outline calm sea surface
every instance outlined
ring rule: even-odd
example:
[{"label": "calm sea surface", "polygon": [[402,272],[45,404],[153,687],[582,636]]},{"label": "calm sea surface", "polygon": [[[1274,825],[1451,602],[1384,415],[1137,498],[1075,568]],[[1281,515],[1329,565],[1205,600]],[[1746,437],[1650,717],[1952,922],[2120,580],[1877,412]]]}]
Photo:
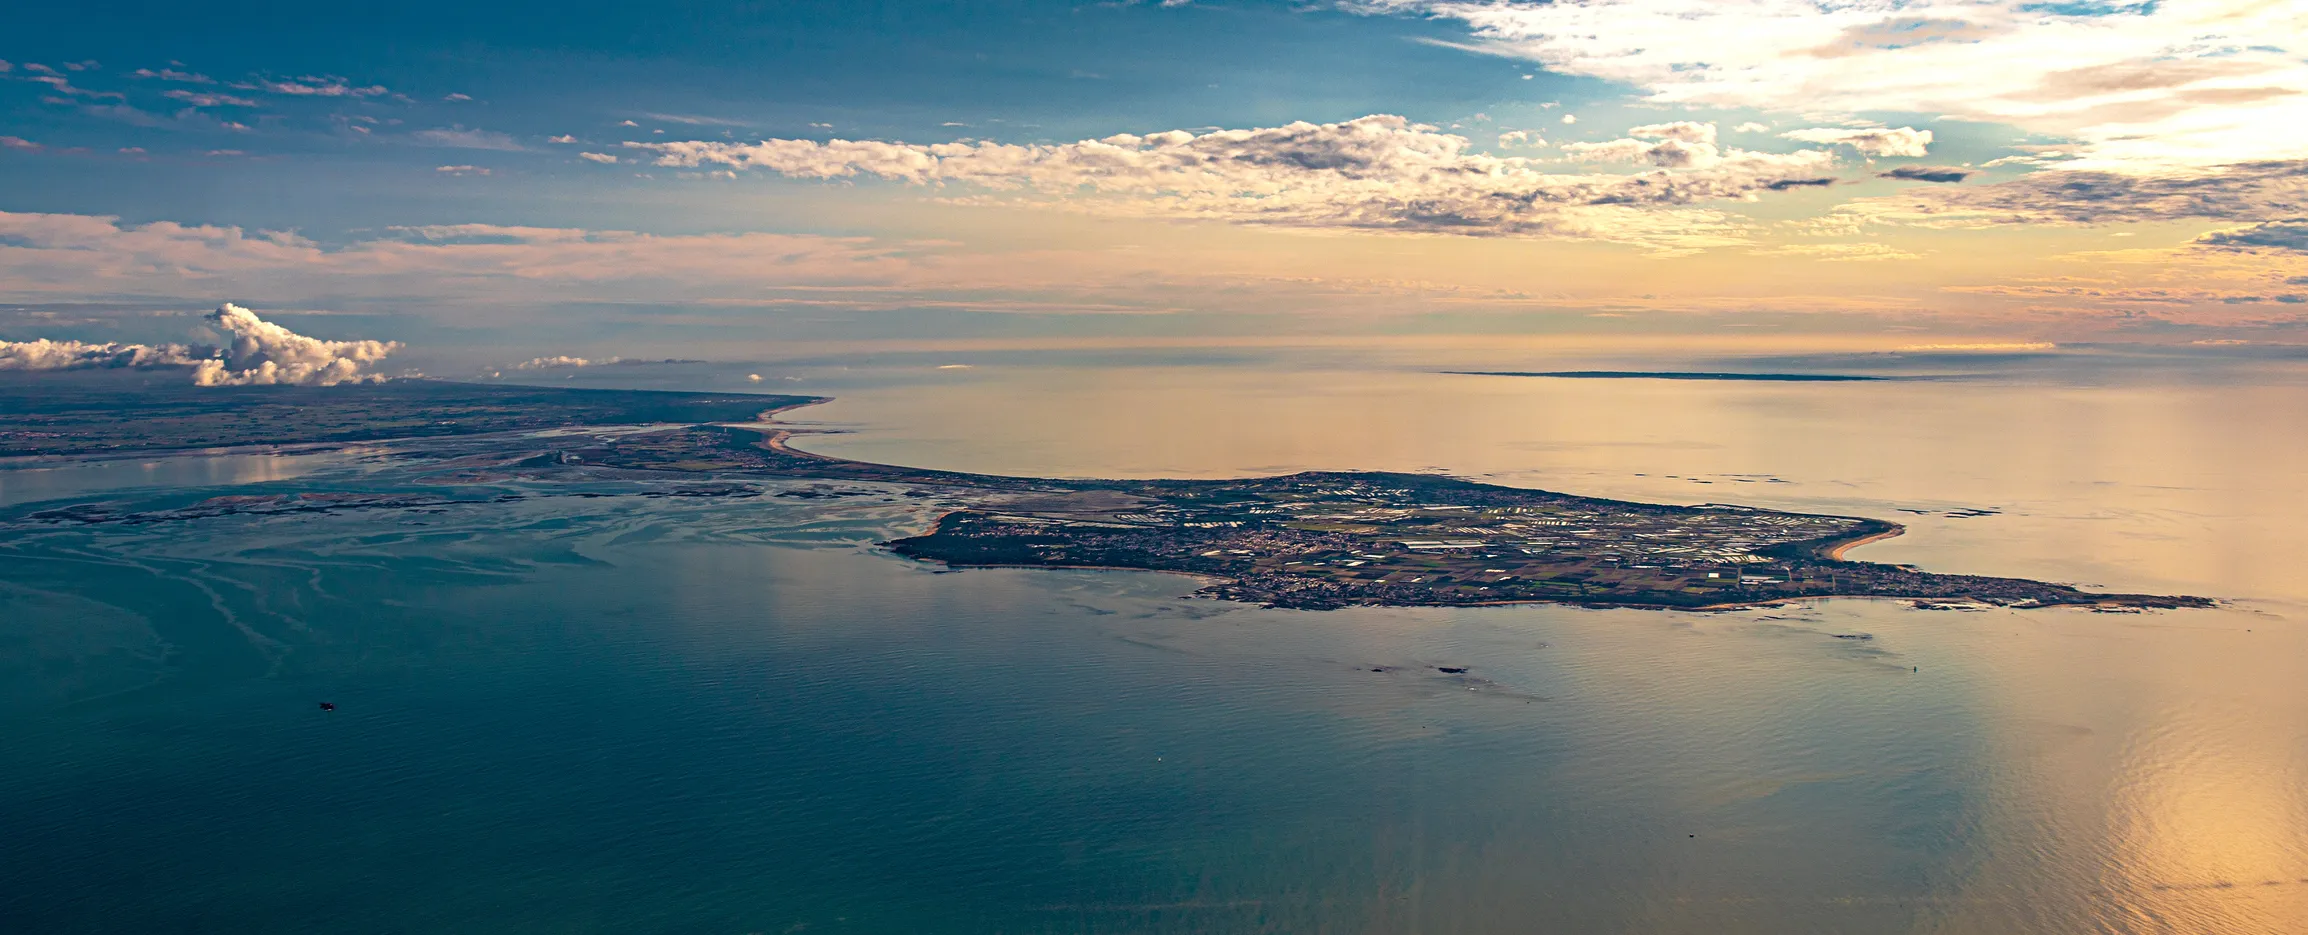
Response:
[{"label": "calm sea surface", "polygon": [[[1092,476],[1219,476],[1319,468],[1434,470],[1581,493],[1678,502],[1717,501],[1893,518],[1911,529],[1854,557],[2227,599],[2220,610],[2114,616],[2072,610],[1927,612],[1858,600],[1713,615],[1525,607],[1280,612],[1187,598],[1195,583],[1159,574],[1016,570],[947,572],[881,555],[873,543],[924,526],[936,507],[877,492],[835,501],[643,498],[649,485],[505,486],[528,500],[429,511],[226,518],[118,527],[0,526],[0,932],[664,933],[871,932],[2293,933],[2308,930],[2308,385],[2296,363],[2006,369],[1886,383],[1737,383],[1451,376],[1385,368],[1188,366],[905,368],[802,389],[840,398],[790,415],[834,431],[803,446],[849,457],[988,472]],[[73,501],[175,506],[222,493],[427,489],[416,470],[371,451],[283,461],[245,455],[55,464],[0,475],[0,521]]]}]

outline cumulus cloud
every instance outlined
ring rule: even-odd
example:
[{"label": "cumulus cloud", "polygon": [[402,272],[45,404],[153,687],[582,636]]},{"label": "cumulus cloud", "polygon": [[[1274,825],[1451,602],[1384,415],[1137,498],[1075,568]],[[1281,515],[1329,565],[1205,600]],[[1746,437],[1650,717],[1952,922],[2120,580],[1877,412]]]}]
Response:
[{"label": "cumulus cloud", "polygon": [[1877,174],[1879,178],[1940,183],[1954,183],[1962,181],[1975,172],[1971,169],[1946,166],[1901,166]]},{"label": "cumulus cloud", "polygon": [[1075,209],[1297,227],[1604,239],[1670,249],[1736,241],[1719,215],[1690,209],[1710,201],[1750,200],[1797,180],[1815,180],[1834,163],[1833,153],[1814,149],[1782,154],[1716,148],[1707,124],[1664,124],[1647,128],[1661,139],[1565,149],[1588,159],[1642,159],[1659,168],[1630,174],[1564,174],[1528,158],[1476,154],[1467,139],[1394,116],[1376,115],[1333,124],[1296,123],[1272,128],[1120,135],[1072,143],[1018,145],[979,141],[926,145],[876,141],[773,139],[751,144],[701,140],[623,145],[654,153],[657,166],[768,171],[795,178],[838,180],[872,177],[931,187],[962,186]]},{"label": "cumulus cloud", "polygon": [[385,379],[365,370],[402,346],[397,342],[366,340],[333,341],[302,336],[233,303],[225,303],[203,319],[226,336],[228,341],[220,347],[173,344],[147,345],[40,339],[23,342],[0,342],[0,370],[35,371],[172,367],[190,368],[192,383],[201,386],[260,385],[323,386]]},{"label": "cumulus cloud", "polygon": [[2294,3],[2247,0],[2043,3],[2036,0],[1544,0],[1341,0],[1342,5],[1365,13],[1425,15],[1463,23],[1483,50],[1542,63],[1554,71],[1633,84],[1653,103],[1805,113],[1909,112],[2004,124],[2080,141],[2087,167],[2209,165],[2298,156],[2308,150],[2308,22]]},{"label": "cumulus cloud", "polygon": [[1927,154],[1927,148],[1933,139],[1933,131],[1903,127],[1899,128],[1816,128],[1800,129],[1779,134],[1782,138],[1817,144],[1847,145],[1864,155],[1882,157],[1920,157]]},{"label": "cumulus cloud", "polygon": [[204,351],[184,345],[150,345],[111,343],[91,343],[72,340],[35,339],[23,342],[0,341],[0,371],[49,371],[54,370],[147,368],[169,366],[194,366]]},{"label": "cumulus cloud", "polygon": [[402,346],[397,342],[366,340],[331,341],[299,335],[276,323],[267,322],[248,309],[227,302],[205,318],[229,337],[219,357],[205,359],[196,364],[192,382],[202,386],[245,385],[335,385],[340,383],[381,381],[383,377],[363,371]]}]

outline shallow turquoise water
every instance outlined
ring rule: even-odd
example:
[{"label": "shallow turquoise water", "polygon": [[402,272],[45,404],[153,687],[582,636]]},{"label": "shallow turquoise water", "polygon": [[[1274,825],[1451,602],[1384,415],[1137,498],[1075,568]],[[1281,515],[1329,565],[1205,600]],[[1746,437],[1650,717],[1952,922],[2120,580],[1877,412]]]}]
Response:
[{"label": "shallow turquoise water", "polygon": [[[878,553],[871,544],[926,521],[929,507],[876,495],[831,502],[548,497],[492,506],[91,528],[9,527],[0,546],[0,930],[37,932],[2290,932],[2308,913],[2308,641],[2283,580],[2231,564],[2224,582],[2158,560],[2184,509],[2135,491],[2087,501],[2056,481],[2020,490],[2004,519],[1918,521],[1919,561],[2056,565],[2244,598],[2226,610],[2124,617],[2071,612],[1922,613],[1865,601],[1707,615],[1533,607],[1285,613],[1187,598],[1193,583],[1161,575],[1010,570],[945,573]],[[354,458],[231,487],[81,493],[165,505],[221,492],[381,487],[409,478]],[[1851,455],[1895,480],[1826,481],[1782,464],[1784,504],[1836,500],[1878,510],[1917,483],[1896,459]],[[2206,538],[2274,527],[2197,511]],[[1580,463],[1611,494],[1655,481]],[[2025,542],[2116,542],[2073,558]],[[1947,501],[1975,499],[1980,479],[1960,474]],[[1665,458],[1722,459],[1705,446]]]}]

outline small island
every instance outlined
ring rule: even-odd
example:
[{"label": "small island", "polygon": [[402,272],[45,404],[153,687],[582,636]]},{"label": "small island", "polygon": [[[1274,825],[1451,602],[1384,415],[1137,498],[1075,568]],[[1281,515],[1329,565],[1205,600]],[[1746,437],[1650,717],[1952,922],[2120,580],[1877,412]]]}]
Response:
[{"label": "small island", "polygon": [[[1209,597],[1315,611],[1357,605],[1473,605],[1547,601],[1596,607],[1715,609],[1821,597],[1894,598],[1925,608],[2078,606],[2110,611],[2212,606],[2202,597],[2099,593],[2027,579],[1930,573],[1909,566],[1847,560],[1850,547],[1900,534],[1904,527],[1879,519],[1786,512],[1726,504],[1679,506],[1602,499],[1425,474],[1323,471],[1230,480],[1121,480],[1006,477],[868,463],[808,453],[790,445],[795,429],[766,423],[777,412],[825,401],[815,397],[483,386],[398,380],[378,387],[284,388],[163,395],[146,406],[110,393],[52,396],[0,423],[6,453],[57,456],[210,444],[272,444],[422,439],[402,456],[437,461],[439,484],[480,485],[509,481],[680,479],[690,486],[643,495],[750,497],[752,479],[816,480],[903,487],[909,496],[956,504],[925,533],[885,543],[897,555],[950,565],[1141,569],[1199,576]],[[237,514],[428,508],[488,499],[394,495],[255,495],[218,498],[171,511],[135,513],[89,504],[35,511],[26,520],[49,523],[155,523]],[[551,428],[629,426],[637,422],[672,423],[638,432],[537,431]],[[425,451],[456,436],[455,452]]]}]

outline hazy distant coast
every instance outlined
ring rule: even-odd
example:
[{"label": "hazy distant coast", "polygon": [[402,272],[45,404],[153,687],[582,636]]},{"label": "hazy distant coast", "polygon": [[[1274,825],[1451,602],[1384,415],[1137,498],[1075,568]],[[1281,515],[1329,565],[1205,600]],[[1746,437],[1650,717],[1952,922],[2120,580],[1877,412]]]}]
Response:
[{"label": "hazy distant coast", "polygon": [[1838,374],[1711,372],[1685,371],[1459,371],[1439,371],[1451,375],[1579,379],[1644,379],[1718,381],[1808,382],[1866,382],[1889,381],[1900,379],[1896,377]]}]

